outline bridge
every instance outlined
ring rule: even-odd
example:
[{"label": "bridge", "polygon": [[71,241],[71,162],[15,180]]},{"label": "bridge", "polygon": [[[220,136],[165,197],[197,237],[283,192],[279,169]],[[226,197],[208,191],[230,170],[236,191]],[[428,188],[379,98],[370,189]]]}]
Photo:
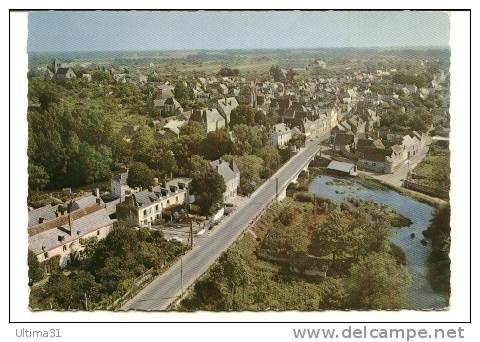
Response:
[{"label": "bridge", "polygon": [[286,197],[286,190],[289,184],[296,181],[301,172],[308,169],[309,164],[320,151],[320,140],[307,141],[305,147],[302,148],[273,175],[267,180],[239,207],[227,217],[212,231],[203,238],[198,240],[194,247],[163,273],[155,279],[122,307],[121,310],[133,310],[156,311],[165,310],[173,303],[183,296],[185,289],[192,285],[249,226],[253,224],[269,206],[273,201],[280,201]]}]

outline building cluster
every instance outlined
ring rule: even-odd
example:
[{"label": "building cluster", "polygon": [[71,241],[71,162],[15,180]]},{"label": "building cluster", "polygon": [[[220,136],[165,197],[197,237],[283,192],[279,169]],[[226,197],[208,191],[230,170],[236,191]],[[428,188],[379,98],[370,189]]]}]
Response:
[{"label": "building cluster", "polygon": [[342,133],[336,133],[334,137],[333,148],[334,153],[349,159],[355,162],[358,168],[379,173],[394,173],[397,168],[419,155],[426,149],[431,142],[431,138],[426,134],[413,131],[409,134],[404,135],[396,134],[388,134],[382,139],[378,138],[376,139],[369,137],[360,137],[352,132]]},{"label": "building cluster", "polygon": [[91,238],[100,239],[104,238],[111,231],[116,220],[114,217],[115,210],[114,206],[105,204],[100,197],[98,189],[94,193],[79,198],[73,199],[65,203],[54,205],[48,205],[35,209],[29,210],[28,215],[28,237],[29,248],[37,257],[40,262],[44,262],[54,257],[58,256],[60,266],[65,266],[71,262],[72,258],[79,257],[84,249],[86,241]]},{"label": "building cluster", "polygon": [[[154,70],[147,75],[136,72],[129,72],[123,67],[102,67],[116,83],[132,82],[143,86],[148,84],[153,91],[151,105],[152,113],[158,117],[151,122],[158,134],[179,136],[181,127],[191,120],[199,121],[206,133],[230,127],[233,111],[242,105],[250,106],[256,115],[270,118],[273,123],[269,128],[271,146],[281,149],[286,148],[295,135],[300,134],[306,138],[332,142],[332,153],[355,162],[334,161],[328,168],[352,175],[357,174],[357,168],[383,173],[393,173],[398,167],[424,150],[431,140],[426,134],[413,131],[408,134],[387,133],[380,136],[378,132],[382,116],[390,108],[403,106],[405,97],[414,97],[425,100],[442,90],[443,75],[436,76],[430,87],[420,88],[410,84],[399,84],[384,90],[380,88],[373,90],[372,84],[395,73],[395,69],[344,70],[331,77],[321,76],[328,66],[323,60],[315,60],[307,65],[305,69],[313,73],[310,77],[277,81],[273,79],[253,80],[240,76],[222,77],[215,75],[174,76],[163,81]],[[81,253],[85,241],[90,238],[103,238],[108,234],[117,220],[129,222],[139,227],[151,227],[156,221],[171,217],[175,212],[194,202],[195,198],[189,192],[191,180],[186,178],[175,178],[168,182],[157,183],[146,189],[128,187],[128,170],[112,177],[110,194],[115,199],[107,204],[102,201],[98,193],[75,199],[63,204],[38,208],[29,211],[29,247],[41,262],[60,255],[60,265],[67,265],[75,253]],[[231,202],[237,195],[241,174],[236,164],[219,159],[208,163],[223,178],[226,188],[223,198],[225,203]],[[92,71],[76,75],[72,66],[55,60],[45,70],[45,79],[62,82],[78,78],[91,83],[93,73],[99,66],[83,69]],[[189,93],[196,105],[185,109],[175,95],[178,84]],[[439,109],[433,115],[434,123],[448,121],[448,113]],[[126,127],[125,137],[131,135],[137,128]],[[286,78],[288,72],[281,70]]]}]

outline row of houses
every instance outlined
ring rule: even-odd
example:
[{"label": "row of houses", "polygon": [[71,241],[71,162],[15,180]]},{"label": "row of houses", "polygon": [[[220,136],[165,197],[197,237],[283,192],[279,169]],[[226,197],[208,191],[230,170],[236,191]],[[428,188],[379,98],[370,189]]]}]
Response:
[{"label": "row of houses", "polygon": [[[127,185],[128,171],[115,175],[111,180],[111,195],[115,200],[105,204],[100,197],[98,188],[94,195],[87,195],[59,205],[48,205],[35,209],[29,210],[28,217],[29,248],[36,256],[40,263],[59,256],[59,266],[64,267],[70,263],[73,257],[80,256],[85,247],[85,243],[89,238],[101,239],[105,238],[113,228],[116,222],[120,221],[141,227],[151,227],[155,222],[164,218],[164,213],[168,210],[171,218],[171,210],[179,209],[195,201],[195,197],[189,194],[191,179],[187,178],[178,178],[144,189],[139,188],[133,189]],[[220,159],[210,162],[210,166],[223,178],[226,188],[223,197],[224,203],[229,203],[237,196],[240,179],[240,172],[235,162],[228,162]]]},{"label": "row of houses", "polygon": [[335,153],[356,161],[356,164],[359,168],[380,173],[393,173],[399,166],[420,154],[430,143],[430,138],[425,134],[414,131],[406,135],[388,134],[384,139],[360,138],[353,133],[337,133],[334,138],[333,149]]},{"label": "row of houses", "polygon": [[62,268],[71,262],[72,257],[80,255],[85,247],[85,241],[91,238],[102,239],[111,231],[116,220],[113,216],[111,210],[101,199],[97,190],[95,195],[87,195],[59,205],[48,205],[35,209],[29,210],[28,215],[28,240],[29,248],[36,256],[39,262],[43,262],[57,256],[60,257],[59,263]]}]

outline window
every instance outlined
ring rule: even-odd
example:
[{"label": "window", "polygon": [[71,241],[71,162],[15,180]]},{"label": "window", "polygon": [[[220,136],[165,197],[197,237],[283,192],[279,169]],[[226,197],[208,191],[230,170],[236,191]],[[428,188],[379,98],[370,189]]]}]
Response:
[{"label": "window", "polygon": [[48,256],[48,252],[44,252],[44,258],[47,259],[49,255]]},{"label": "window", "polygon": [[167,205],[171,204],[170,203],[170,200],[167,200]]},{"label": "window", "polygon": [[178,203],[178,196],[176,196],[176,203]]},{"label": "window", "polygon": [[371,164],[374,166],[376,166],[376,163],[374,162]]},{"label": "window", "polygon": [[145,210],[147,209],[143,210],[143,215],[146,216],[147,214],[147,210]]},{"label": "window", "polygon": [[67,246],[65,245],[63,245],[63,251],[66,251],[67,250]]},{"label": "window", "polygon": [[101,235],[100,234],[100,230],[97,230],[97,236]]},{"label": "window", "polygon": [[155,205],[155,210],[158,211],[159,209],[158,205],[159,204]]}]

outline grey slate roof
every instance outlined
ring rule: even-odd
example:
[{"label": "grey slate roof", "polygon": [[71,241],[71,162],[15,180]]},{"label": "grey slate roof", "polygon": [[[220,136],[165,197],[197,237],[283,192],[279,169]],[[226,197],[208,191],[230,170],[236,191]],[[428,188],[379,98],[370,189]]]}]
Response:
[{"label": "grey slate roof", "polygon": [[349,173],[354,166],[354,164],[352,163],[336,161],[337,160],[334,160],[330,162],[327,168],[330,170],[340,171],[342,172]]},{"label": "grey slate roof", "polygon": [[46,221],[53,219],[56,217],[55,212],[56,211],[58,206],[54,206],[49,205],[34,209],[28,212],[28,226],[29,228],[38,224],[39,224],[39,219],[42,218]]},{"label": "grey slate roof", "polygon": [[[88,215],[86,215],[72,222],[72,235],[65,232],[69,230],[68,223],[62,226],[65,231],[56,228],[50,229],[29,237],[29,249],[38,254],[43,252],[42,246],[45,247],[45,251],[47,251],[74,240],[100,228],[113,224],[116,221],[110,218],[106,209],[101,209]],[[59,241],[58,236],[63,236],[63,241]]]},{"label": "grey slate roof", "polygon": [[221,159],[217,159],[219,160],[211,161],[210,164],[223,178],[225,182],[226,183],[234,179],[239,174],[239,170],[235,162],[231,163],[233,164],[233,169],[229,163]]}]

